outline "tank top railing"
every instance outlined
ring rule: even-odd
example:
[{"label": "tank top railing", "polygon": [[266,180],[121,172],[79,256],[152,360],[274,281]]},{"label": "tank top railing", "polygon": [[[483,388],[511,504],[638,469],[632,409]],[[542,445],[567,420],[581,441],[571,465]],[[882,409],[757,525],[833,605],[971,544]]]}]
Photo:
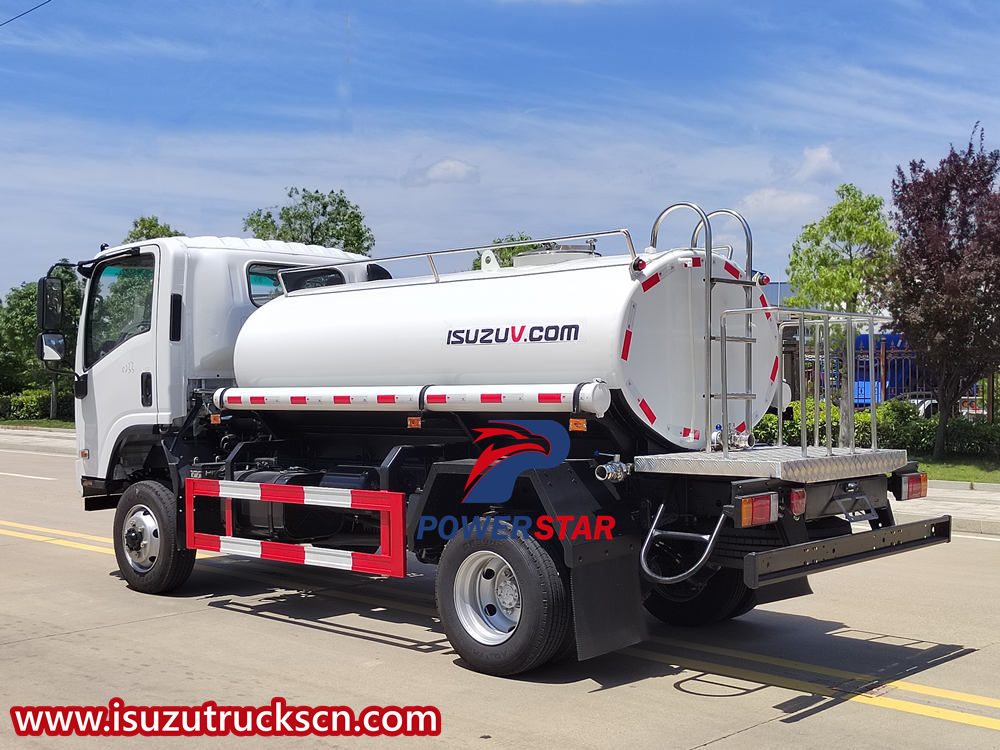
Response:
[{"label": "tank top railing", "polygon": [[[537,245],[558,244],[575,241],[594,240],[607,237],[622,237],[625,241],[631,258],[635,259],[637,254],[628,229],[621,229],[540,239],[532,239],[504,242],[482,246],[474,246],[400,255],[383,258],[375,258],[363,257],[356,260],[340,261],[320,266],[286,269],[277,273],[284,293],[300,288],[294,284],[296,278],[312,278],[325,271],[336,271],[360,264],[376,263],[380,265],[395,262],[421,260],[426,260],[434,282],[440,282],[443,274],[438,267],[435,258],[464,254],[485,253],[505,249]],[[354,285],[367,282],[346,282]]]}]

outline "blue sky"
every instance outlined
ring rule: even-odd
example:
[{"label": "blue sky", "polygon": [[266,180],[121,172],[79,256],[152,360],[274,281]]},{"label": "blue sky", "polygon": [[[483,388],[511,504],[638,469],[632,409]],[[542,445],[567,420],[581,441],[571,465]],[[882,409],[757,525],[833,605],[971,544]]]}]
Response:
[{"label": "blue sky", "polygon": [[[756,3],[607,1],[455,0],[448,2],[120,2],[54,0],[0,30],[0,289],[39,276],[57,257],[89,258],[102,242],[118,243],[136,216],[152,213],[189,234],[240,235],[248,211],[282,202],[286,186],[344,190],[362,209],[376,236],[376,256],[489,242],[495,236],[523,230],[536,237],[628,227],[643,246],[656,213],[671,201],[742,210],[754,231],[757,266],[781,279],[792,242],[804,223],[820,218],[844,180],[887,198],[896,165],[918,157],[936,163],[952,143],[965,144],[976,120],[986,128],[987,147],[1000,145],[999,23],[992,4],[921,2]],[[665,227],[664,242],[679,245],[691,232],[685,216]],[[0,0],[0,21],[34,5],[36,0]]]}]

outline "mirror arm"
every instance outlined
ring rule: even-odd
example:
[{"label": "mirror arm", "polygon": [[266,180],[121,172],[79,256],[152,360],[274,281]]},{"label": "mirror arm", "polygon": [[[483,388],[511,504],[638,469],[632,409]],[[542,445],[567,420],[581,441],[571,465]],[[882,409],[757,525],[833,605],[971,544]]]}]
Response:
[{"label": "mirror arm", "polygon": [[47,361],[43,363],[46,370],[54,374],[72,376],[75,382],[81,378],[74,370],[70,370],[59,368],[52,366],[50,362]]},{"label": "mirror arm", "polygon": [[78,263],[68,262],[57,262],[52,265],[48,270],[45,277],[51,277],[53,272],[57,268],[70,268],[76,270],[78,269]]}]

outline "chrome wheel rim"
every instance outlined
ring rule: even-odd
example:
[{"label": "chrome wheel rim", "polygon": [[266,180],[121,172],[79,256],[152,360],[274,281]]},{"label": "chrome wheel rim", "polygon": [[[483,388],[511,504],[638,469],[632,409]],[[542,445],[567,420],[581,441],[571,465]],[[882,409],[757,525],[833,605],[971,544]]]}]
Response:
[{"label": "chrome wheel rim", "polygon": [[155,516],[146,505],[137,505],[129,510],[123,525],[121,542],[123,549],[133,570],[140,573],[146,573],[152,568],[159,556],[161,540]]},{"label": "chrome wheel rim", "polygon": [[482,550],[469,555],[460,565],[455,578],[454,601],[458,617],[467,633],[477,641],[485,645],[495,646],[504,643],[512,636],[518,625],[521,613],[521,598],[519,586],[513,570],[504,558],[493,552]]}]

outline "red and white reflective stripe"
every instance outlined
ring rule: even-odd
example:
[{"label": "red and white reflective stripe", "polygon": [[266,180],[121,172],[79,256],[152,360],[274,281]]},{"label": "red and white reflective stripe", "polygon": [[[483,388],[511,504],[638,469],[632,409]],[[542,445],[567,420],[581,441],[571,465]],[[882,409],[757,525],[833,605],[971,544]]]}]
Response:
[{"label": "red and white reflective stripe", "polygon": [[725,271],[738,280],[741,276],[741,271],[734,265],[728,261],[724,261],[724,267]]},{"label": "red and white reflective stripe", "polygon": [[656,414],[641,393],[640,393],[631,380],[626,380],[625,386],[627,391],[637,404],[639,409],[645,416],[651,425],[656,421]]},{"label": "red and white reflective stripe", "polygon": [[626,329],[624,334],[621,354],[620,358],[624,361],[628,361],[633,334],[632,329],[636,312],[636,304],[633,302],[630,307],[629,313],[626,320]]},{"label": "red and white reflective stripe", "polygon": [[[403,494],[395,492],[267,484],[188,478],[185,487],[186,541],[188,548],[303,564],[399,577],[405,576],[405,499]],[[323,507],[378,511],[380,515],[380,552],[376,554],[321,548],[311,545],[255,540],[232,536],[232,499],[311,505]],[[226,533],[222,535],[197,532],[194,500],[195,496],[217,498],[225,503]]]},{"label": "red and white reflective stripe", "polygon": [[683,260],[683,266],[687,268],[700,268],[702,265],[702,257],[695,256]]},{"label": "red and white reflective stripe", "polygon": [[661,281],[661,274],[658,272],[653,274],[641,282],[641,288],[643,293],[647,292],[655,286]]},{"label": "red and white reflective stripe", "polygon": [[686,438],[696,441],[700,440],[701,435],[700,430],[693,428],[688,427],[684,427],[681,431],[681,437]]},{"label": "red and white reflective stripe", "polygon": [[[767,299],[765,294],[761,293],[759,299],[762,307],[765,308],[769,306],[769,303]],[[771,313],[765,310],[765,316],[767,320],[771,320]]]},{"label": "red and white reflective stripe", "polygon": [[770,381],[774,382],[777,376],[779,367],[779,357],[775,356],[770,375]]},{"label": "red and white reflective stripe", "polygon": [[596,380],[588,383],[526,384],[441,385],[423,388],[418,386],[316,387],[230,388],[217,390],[213,401],[218,408],[283,411],[391,411],[416,412],[421,410],[421,395],[423,391],[422,409],[428,411],[489,411],[568,412],[573,410],[575,398],[578,410],[602,416],[610,405],[610,389],[606,383]]}]

